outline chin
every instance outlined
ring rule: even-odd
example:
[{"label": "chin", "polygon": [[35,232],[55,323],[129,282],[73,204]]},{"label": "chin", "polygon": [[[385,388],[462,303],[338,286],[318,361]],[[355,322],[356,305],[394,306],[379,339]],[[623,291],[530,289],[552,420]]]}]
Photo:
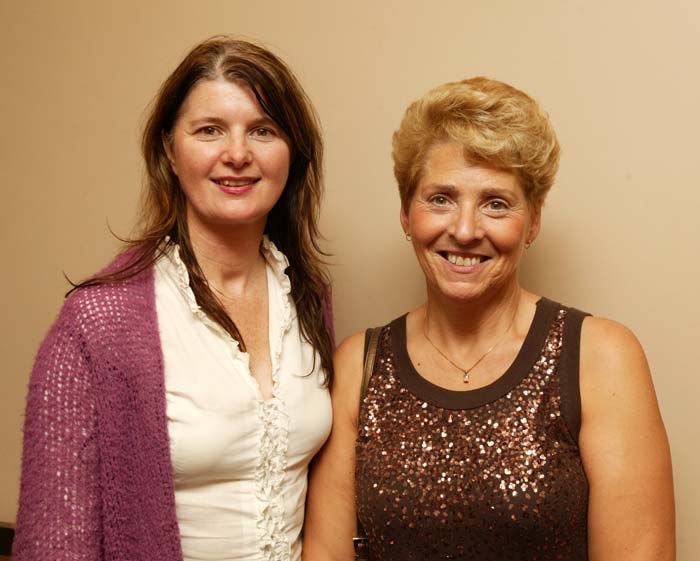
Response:
[{"label": "chin", "polygon": [[487,291],[482,287],[466,287],[444,286],[439,285],[434,288],[434,292],[440,296],[440,297],[458,302],[468,303],[469,302],[478,301]]},{"label": "chin", "polygon": [[238,213],[220,216],[217,222],[223,227],[229,227],[246,226],[265,222],[267,218],[267,214],[263,214],[256,212],[245,213],[237,212]]},{"label": "chin", "polygon": [[500,294],[507,293],[511,284],[510,282],[494,283],[481,283],[475,284],[448,282],[443,282],[433,286],[434,292],[444,298],[459,303],[474,303],[484,299],[489,299]]}]

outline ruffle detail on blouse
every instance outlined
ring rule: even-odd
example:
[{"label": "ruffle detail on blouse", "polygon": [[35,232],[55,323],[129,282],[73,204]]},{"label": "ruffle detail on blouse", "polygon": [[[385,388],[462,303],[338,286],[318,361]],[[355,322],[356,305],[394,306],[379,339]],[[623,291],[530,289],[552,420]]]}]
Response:
[{"label": "ruffle detail on blouse", "polygon": [[179,245],[175,244],[165,253],[175,268],[177,284],[191,312],[207,327],[220,334],[233,343],[236,351],[239,351],[239,342],[233,339],[226,330],[208,316],[197,303],[196,298],[190,286],[190,280],[188,270],[181,257]]},{"label": "ruffle detail on blouse", "polygon": [[[267,561],[289,561],[291,557],[291,547],[285,526],[285,514],[283,486],[287,465],[287,452],[289,436],[289,419],[283,400],[278,396],[280,359],[282,353],[284,336],[292,326],[294,310],[291,294],[291,282],[285,271],[289,266],[288,258],[264,235],[260,249],[281,289],[275,291],[275,306],[280,312],[278,326],[270,339],[270,351],[273,387],[273,397],[266,402],[259,393],[257,412],[262,425],[262,433],[259,446],[260,451],[259,462],[255,470],[256,497],[259,508],[256,523],[261,558]],[[181,258],[179,246],[174,245],[166,253],[175,270],[177,284],[193,314],[204,324],[234,343],[235,356],[247,363],[248,354],[241,352],[238,343],[220,326],[208,317],[198,304],[191,288],[188,271]]]},{"label": "ruffle detail on blouse", "polygon": [[[283,328],[279,334],[276,343],[276,355],[272,357],[278,362],[282,347],[281,342],[284,335],[291,325],[292,320],[291,305],[291,282],[285,271],[289,266],[288,259],[265,234],[262,240],[261,248],[263,255],[281,286],[282,307],[283,311],[282,318]],[[165,252],[165,256],[170,260],[175,269],[177,284],[185,299],[190,310],[207,326],[217,331],[225,333],[238,347],[238,342],[232,339],[224,329],[208,317],[206,313],[201,309],[191,288],[189,274],[186,266],[182,260],[180,253],[180,248],[178,244],[172,244]]]},{"label": "ruffle detail on blouse", "polygon": [[256,498],[261,506],[257,521],[258,536],[262,558],[267,561],[288,561],[291,556],[291,549],[284,526],[284,501],[282,490],[287,461],[286,462],[288,441],[289,421],[281,400],[275,396],[271,400],[259,402],[258,414],[263,425],[263,432],[260,444],[260,461],[256,470]]},{"label": "ruffle detail on blouse", "polygon": [[293,320],[292,311],[291,282],[285,271],[290,266],[287,258],[275,245],[267,236],[263,236],[262,245],[263,254],[279,283],[281,287],[279,297],[281,309],[281,328],[277,332],[274,339],[270,341],[270,350],[273,382],[275,387],[277,386],[279,365],[283,346],[283,339],[290,328]]},{"label": "ruffle detail on blouse", "polygon": [[278,304],[281,311],[279,327],[270,343],[270,349],[273,385],[273,398],[267,401],[259,400],[258,413],[263,426],[263,433],[260,445],[260,461],[256,470],[257,498],[261,508],[258,515],[257,525],[260,548],[263,560],[270,561],[288,561],[291,556],[291,548],[284,525],[285,516],[282,490],[287,464],[287,456],[289,421],[283,402],[277,395],[280,359],[283,347],[283,339],[292,324],[291,283],[285,272],[289,265],[287,258],[265,235],[262,241],[262,253],[282,289],[277,292]]}]

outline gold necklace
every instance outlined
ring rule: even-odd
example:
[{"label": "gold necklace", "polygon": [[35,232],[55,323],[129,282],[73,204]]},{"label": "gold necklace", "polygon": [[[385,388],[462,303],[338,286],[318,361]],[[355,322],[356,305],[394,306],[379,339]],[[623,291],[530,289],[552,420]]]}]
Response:
[{"label": "gold necklace", "polygon": [[470,381],[470,374],[473,369],[490,353],[503,341],[513,325],[517,314],[517,308],[507,328],[501,337],[467,369],[460,366],[451,359],[441,350],[435,345],[428,335],[427,330],[428,314],[426,310],[426,316],[423,325],[423,332],[424,336],[430,345],[446,360],[454,367],[462,372],[463,376],[463,382],[467,385]]}]

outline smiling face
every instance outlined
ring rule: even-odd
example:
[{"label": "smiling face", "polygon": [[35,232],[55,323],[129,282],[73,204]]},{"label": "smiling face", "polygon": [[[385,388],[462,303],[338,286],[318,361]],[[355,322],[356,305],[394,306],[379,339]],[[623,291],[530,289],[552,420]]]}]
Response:
[{"label": "smiling face", "polygon": [[401,222],[405,232],[411,235],[415,252],[425,275],[429,293],[453,299],[473,301],[483,296],[492,296],[518,287],[518,268],[525,243],[533,241],[539,230],[539,211],[531,208],[515,174],[472,163],[465,159],[463,147],[456,142],[444,142],[431,147],[426,157],[424,169],[408,209],[402,209]]},{"label": "smiling face", "polygon": [[290,165],[290,150],[288,140],[280,128],[261,108],[253,92],[247,87],[221,79],[201,81],[194,86],[183,103],[173,129],[163,142],[169,160],[187,200],[187,215],[190,231],[227,229],[244,225],[253,225],[263,228],[268,214],[282,194],[288,177]]}]

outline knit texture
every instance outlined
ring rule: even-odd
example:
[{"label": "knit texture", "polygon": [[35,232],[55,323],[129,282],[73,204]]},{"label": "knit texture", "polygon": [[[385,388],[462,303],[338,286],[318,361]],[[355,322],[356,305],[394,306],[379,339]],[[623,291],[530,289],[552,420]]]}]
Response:
[{"label": "knit texture", "polygon": [[[163,359],[157,324],[153,268],[149,268],[129,281],[80,289],[69,297],[40,348],[31,376],[27,401],[20,500],[13,553],[14,561],[182,561],[167,426]],[[128,253],[117,258],[104,272],[118,270],[132,256]]]},{"label": "knit texture", "polygon": [[[30,380],[25,423],[22,480],[13,557],[16,561],[61,560],[143,560],[182,561],[176,516],[165,407],[163,360],[158,334],[152,268],[127,281],[77,290],[68,300],[40,348]],[[124,263],[125,254],[107,269],[112,271]]]}]

